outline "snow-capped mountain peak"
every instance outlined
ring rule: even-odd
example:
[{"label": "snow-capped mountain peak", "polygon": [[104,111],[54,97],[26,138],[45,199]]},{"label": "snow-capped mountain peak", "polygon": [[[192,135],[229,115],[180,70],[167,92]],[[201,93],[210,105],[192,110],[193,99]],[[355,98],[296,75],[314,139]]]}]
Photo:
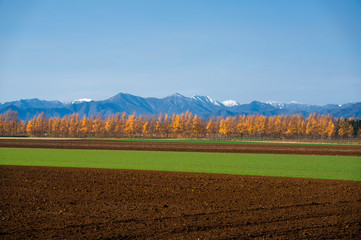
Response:
[{"label": "snow-capped mountain peak", "polygon": [[264,103],[271,105],[273,105],[280,104],[276,101],[275,101],[269,100],[271,101],[264,101]]},{"label": "snow-capped mountain peak", "polygon": [[276,101],[265,101],[264,103],[268,104],[274,107],[281,109],[285,106],[284,105],[283,103],[280,103]]},{"label": "snow-capped mountain peak", "polygon": [[302,104],[298,102],[293,100],[293,101],[288,102],[290,103],[281,103],[276,101],[272,101],[272,100],[270,101],[266,101],[262,102],[273,106],[279,106],[283,105],[282,106],[286,104]]},{"label": "snow-capped mountain peak", "polygon": [[174,93],[174,94],[170,96],[174,97],[187,98],[185,96],[179,93]]},{"label": "snow-capped mountain peak", "polygon": [[302,104],[296,101],[292,101],[288,103],[280,103],[276,101],[265,101],[264,103],[268,104],[274,107],[279,109],[283,109],[286,105],[299,105]]},{"label": "snow-capped mountain peak", "polygon": [[227,101],[223,101],[222,104],[228,107],[231,107],[241,105],[239,103],[234,100],[225,100]]},{"label": "snow-capped mountain peak", "polygon": [[288,103],[291,104],[302,104],[296,101],[292,101]]},{"label": "snow-capped mountain peak", "polygon": [[209,103],[213,104],[217,106],[222,106],[223,104],[216,100],[208,96],[204,96],[194,95],[192,98],[199,101],[207,103]]},{"label": "snow-capped mountain peak", "polygon": [[80,98],[82,99],[78,99],[71,102],[72,104],[76,104],[86,102],[90,102],[94,100],[86,98]]}]

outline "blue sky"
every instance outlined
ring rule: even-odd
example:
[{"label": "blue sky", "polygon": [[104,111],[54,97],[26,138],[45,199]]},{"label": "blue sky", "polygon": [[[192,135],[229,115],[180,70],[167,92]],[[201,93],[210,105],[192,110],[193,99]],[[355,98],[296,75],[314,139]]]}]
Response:
[{"label": "blue sky", "polygon": [[138,0],[120,1],[68,1],[0,0],[0,102],[31,98],[50,100],[70,101],[79,98],[106,99],[120,92],[128,93],[144,97],[165,97],[177,92],[186,96],[207,95],[221,101],[233,99],[241,103],[247,103],[253,100],[286,102],[295,101],[312,104],[343,103],[361,100],[361,1],[306,0],[302,1],[230,1],[195,0],[163,1]]}]

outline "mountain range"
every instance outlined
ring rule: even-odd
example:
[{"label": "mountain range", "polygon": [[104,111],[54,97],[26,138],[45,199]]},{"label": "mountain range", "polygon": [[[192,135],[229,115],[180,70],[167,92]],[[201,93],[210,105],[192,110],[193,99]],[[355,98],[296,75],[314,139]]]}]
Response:
[{"label": "mountain range", "polygon": [[94,101],[90,99],[80,99],[69,103],[65,103],[58,101],[52,101],[40,100],[36,98],[32,99],[24,99],[0,104],[0,114],[10,109],[17,112],[21,120],[29,120],[42,112],[49,117],[62,117],[69,114],[77,113],[81,116],[85,115],[88,117],[97,114],[101,114],[107,116],[118,113],[124,113],[131,114],[135,112],[142,115],[163,114],[180,114],[188,111],[206,118],[219,116],[223,117],[239,115],[247,115],[258,114],[267,116],[300,114],[306,117],[313,113],[331,115],[338,118],[342,117],[347,118],[352,117],[361,118],[361,102],[354,102],[341,105],[333,104],[329,104],[322,106],[297,103],[298,102],[283,103],[254,101],[247,104],[240,104],[233,100],[229,100],[221,102],[213,99],[207,96],[200,96],[186,97],[178,93],[172,95],[164,98],[145,98],[124,93],[120,93],[106,100]]}]

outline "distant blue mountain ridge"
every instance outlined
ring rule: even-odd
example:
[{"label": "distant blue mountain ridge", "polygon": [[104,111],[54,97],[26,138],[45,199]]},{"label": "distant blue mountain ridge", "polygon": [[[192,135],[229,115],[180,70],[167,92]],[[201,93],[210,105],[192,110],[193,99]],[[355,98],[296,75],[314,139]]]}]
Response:
[{"label": "distant blue mountain ridge", "polygon": [[250,115],[257,114],[266,116],[283,115],[292,115],[299,114],[306,117],[313,113],[329,115],[339,118],[351,118],[349,117],[361,118],[361,102],[356,102],[340,105],[334,104],[330,104],[322,106],[297,103],[298,102],[284,103],[266,102],[256,101],[246,104],[240,104],[233,100],[220,102],[207,96],[200,96],[186,97],[178,93],[172,95],[164,98],[145,98],[125,93],[120,93],[108,99],[99,101],[93,101],[89,99],[81,99],[68,103],[63,103],[59,101],[49,101],[36,99],[25,99],[11,102],[7,102],[0,104],[0,113],[6,112],[10,109],[17,112],[21,120],[29,120],[38,114],[43,113],[49,117],[62,117],[69,114],[77,113],[81,116],[85,115],[89,117],[96,114],[101,114],[106,117],[118,113],[123,113],[132,114],[135,112],[139,115],[168,114],[168,115],[185,113],[188,111],[199,116],[206,118],[219,116],[223,117],[239,115]]}]

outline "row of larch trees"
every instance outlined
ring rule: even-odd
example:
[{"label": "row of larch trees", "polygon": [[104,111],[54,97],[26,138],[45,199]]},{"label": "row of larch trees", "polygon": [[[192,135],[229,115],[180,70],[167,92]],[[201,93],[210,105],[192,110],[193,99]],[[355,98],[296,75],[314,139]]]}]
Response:
[{"label": "row of larch trees", "polygon": [[331,139],[337,137],[346,138],[357,137],[361,137],[361,119],[340,119],[327,115],[322,115],[312,114],[307,118],[300,115],[284,116],[275,116],[269,117],[258,115],[228,117],[224,118],[220,117],[205,119],[191,113],[177,114],[170,116],[166,114],[158,115],[149,115],[143,116],[134,114],[128,115],[124,113],[112,115],[108,117],[104,117],[101,115],[96,115],[89,118],[85,116],[81,117],[77,114],[66,115],[62,118],[56,117],[47,118],[44,114],[40,114],[29,121],[25,122],[20,120],[16,112],[10,110],[0,115],[0,135],[5,136],[25,135],[34,136],[69,137],[87,137],[106,138],[113,137],[117,138],[130,137],[157,138],[253,138],[292,139]]}]

